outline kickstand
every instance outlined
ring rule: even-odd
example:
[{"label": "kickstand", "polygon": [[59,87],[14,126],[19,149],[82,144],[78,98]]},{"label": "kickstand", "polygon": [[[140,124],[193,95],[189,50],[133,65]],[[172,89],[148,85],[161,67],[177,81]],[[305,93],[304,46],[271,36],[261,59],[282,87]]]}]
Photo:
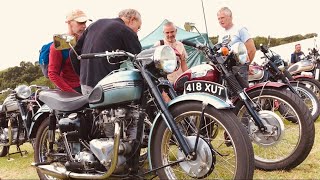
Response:
[{"label": "kickstand", "polygon": [[25,150],[21,150],[20,145],[16,145],[16,147],[17,151],[13,153],[9,153],[7,154],[8,158],[8,161],[15,160],[9,157],[11,156],[9,155],[16,154],[20,153],[21,157],[23,157],[23,152],[25,156],[27,154],[29,153]]}]

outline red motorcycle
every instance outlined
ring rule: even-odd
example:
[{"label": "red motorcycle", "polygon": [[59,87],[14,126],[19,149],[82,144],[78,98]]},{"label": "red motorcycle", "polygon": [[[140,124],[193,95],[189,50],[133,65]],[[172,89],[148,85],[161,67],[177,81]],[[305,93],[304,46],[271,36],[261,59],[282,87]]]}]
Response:
[{"label": "red motorcycle", "polygon": [[[178,77],[174,84],[177,94],[199,92],[212,94],[235,105],[234,112],[245,126],[253,143],[255,158],[255,164],[257,168],[265,170],[288,170],[294,168],[304,161],[312,149],[315,133],[314,124],[311,118],[310,112],[299,96],[287,90],[288,86],[282,83],[272,82],[268,82],[256,84],[248,88],[248,83],[244,81],[239,72],[238,66],[246,61],[247,57],[247,51],[243,43],[237,43],[230,47],[222,43],[217,44],[212,48],[195,44],[187,41],[183,41],[184,44],[196,48],[204,53],[208,62],[207,64],[202,64],[191,68]],[[298,122],[292,123],[287,120],[290,116],[295,116]],[[279,106],[283,107],[281,112],[279,112]],[[230,96],[231,101],[227,98]]]}]

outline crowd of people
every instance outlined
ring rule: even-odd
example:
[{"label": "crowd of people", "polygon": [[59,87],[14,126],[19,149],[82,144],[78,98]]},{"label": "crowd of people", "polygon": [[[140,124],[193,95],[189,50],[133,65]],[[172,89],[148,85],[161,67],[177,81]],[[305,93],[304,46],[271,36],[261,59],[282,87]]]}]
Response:
[{"label": "crowd of people", "polygon": [[[100,19],[94,22],[87,28],[86,23],[90,20],[84,11],[77,9],[72,11],[66,16],[67,34],[72,35],[76,38],[77,43],[74,48],[77,54],[102,52],[120,49],[135,54],[139,53],[142,49],[137,33],[142,28],[142,18],[140,13],[134,9],[125,9],[119,12],[118,17],[114,18],[110,18]],[[84,94],[89,94],[97,83],[108,74],[112,71],[120,68],[120,64],[112,64],[102,59],[97,59],[93,61],[89,59],[78,60],[74,51],[70,51],[70,54],[65,61],[60,50],[56,50],[53,45],[50,48],[48,71],[48,77],[54,83],[56,87],[63,91],[72,92],[76,92]],[[238,42],[244,43],[247,49],[248,55],[247,62],[243,65],[238,65],[240,74],[244,79],[248,79],[249,64],[253,61],[256,51],[254,41],[246,27],[233,22],[233,18],[232,11],[227,7],[222,7],[217,13],[217,18],[222,29],[218,41],[220,42],[227,41],[230,46]],[[181,42],[176,40],[176,36],[178,32],[174,23],[169,21],[163,25],[163,39],[155,42],[153,46],[165,45],[169,45],[175,50],[180,66],[176,71],[166,77],[172,84],[179,75],[188,69],[187,62],[188,55],[186,50]],[[294,53],[291,54],[291,64],[299,61],[302,53],[300,44],[296,44]]]}]

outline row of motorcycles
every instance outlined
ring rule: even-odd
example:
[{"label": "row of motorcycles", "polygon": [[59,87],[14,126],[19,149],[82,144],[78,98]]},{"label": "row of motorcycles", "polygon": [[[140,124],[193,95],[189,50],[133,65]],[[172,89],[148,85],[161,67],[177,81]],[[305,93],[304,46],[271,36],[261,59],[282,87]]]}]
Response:
[{"label": "row of motorcycles", "polygon": [[[308,84],[309,76],[294,77],[290,75],[290,69],[282,67],[281,58],[266,47],[262,46],[266,62],[263,67],[252,67],[254,73],[249,75],[250,84],[243,80],[237,67],[245,62],[247,54],[244,44],[238,43],[230,47],[226,42],[217,44],[212,47],[197,44],[187,41],[182,42],[187,45],[196,48],[205,55],[207,62],[189,69],[178,78],[173,85],[165,77],[177,69],[177,59],[173,49],[165,45],[144,50],[138,54],[132,54],[121,50],[78,55],[79,60],[92,59],[114,63],[115,59],[124,57],[133,64],[133,68],[122,68],[111,73],[100,81],[89,95],[61,91],[33,85],[29,86],[22,85],[11,91],[1,107],[0,130],[0,156],[9,155],[9,147],[13,145],[19,146],[26,142],[32,142],[34,150],[34,165],[40,179],[103,179],[110,178],[133,179],[143,179],[157,176],[162,179],[253,179],[254,168],[270,171],[275,170],[290,170],[303,162],[311,151],[315,135],[314,122],[319,114],[319,95],[312,89],[316,84]],[[56,36],[54,43],[57,49],[73,47],[74,37],[62,34]],[[167,103],[163,97],[164,92],[172,99]],[[146,164],[149,169],[145,169]]]}]

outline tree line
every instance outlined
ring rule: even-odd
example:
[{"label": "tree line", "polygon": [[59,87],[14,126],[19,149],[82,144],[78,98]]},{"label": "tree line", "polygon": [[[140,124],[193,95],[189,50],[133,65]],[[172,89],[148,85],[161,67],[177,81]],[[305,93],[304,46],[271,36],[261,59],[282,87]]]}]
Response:
[{"label": "tree line", "polygon": [[[41,69],[38,62],[31,62],[21,61],[19,66],[10,67],[6,70],[0,71],[0,91],[9,88],[13,89],[17,86],[23,84],[28,85],[32,85],[32,84],[48,86],[51,88],[54,88],[54,84],[50,82],[50,80],[43,76]],[[317,36],[317,33],[310,33],[305,35],[295,35],[287,37],[281,38],[270,38],[270,47],[276,46],[305,39],[310,38]],[[258,36],[258,37],[253,38],[255,43],[256,48],[259,49],[259,44],[268,44],[269,40],[267,37],[262,37]],[[216,44],[218,41],[218,37],[214,36],[215,37],[209,37],[213,44]],[[7,95],[7,94],[2,94],[0,97],[0,104]]]},{"label": "tree line", "polygon": [[[282,38],[275,38],[269,37],[271,38],[258,36],[253,38],[256,48],[257,49],[259,50],[260,48],[260,44],[262,44],[267,45],[269,42],[270,40],[270,46],[268,47],[272,47],[280,45],[289,43],[306,39],[310,38],[317,37],[317,33],[309,33],[305,35],[297,34],[299,35],[294,35]],[[212,36],[214,37],[210,37],[211,42],[214,44],[216,44],[218,41],[218,36]]]}]

